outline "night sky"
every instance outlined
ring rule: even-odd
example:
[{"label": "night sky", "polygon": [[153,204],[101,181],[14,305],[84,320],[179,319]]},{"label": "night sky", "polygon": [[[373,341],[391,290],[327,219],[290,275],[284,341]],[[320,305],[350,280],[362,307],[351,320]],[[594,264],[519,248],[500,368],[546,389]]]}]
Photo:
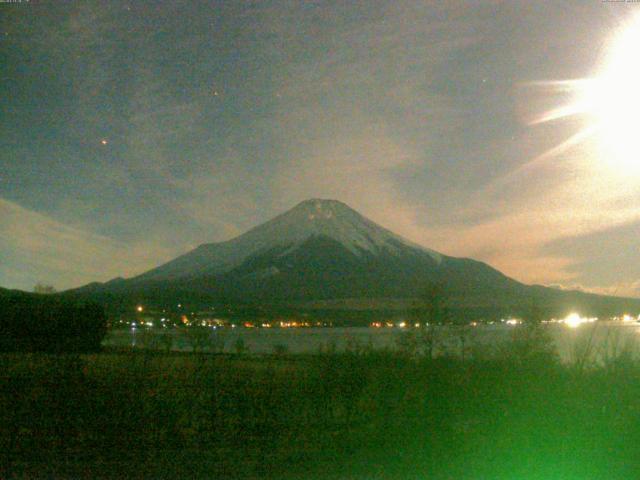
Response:
[{"label": "night sky", "polygon": [[62,289],[137,274],[204,243],[229,239],[310,197],[336,198],[397,233],[443,253],[483,260],[520,281],[640,296],[640,175],[608,164],[594,137],[546,155],[590,122],[581,114],[534,125],[535,118],[563,102],[566,92],[551,92],[536,82],[595,77],[613,35],[640,8],[640,4],[577,0],[557,2],[506,1],[456,2],[355,0],[347,2],[48,1],[0,4],[0,287],[30,289],[39,281]]}]

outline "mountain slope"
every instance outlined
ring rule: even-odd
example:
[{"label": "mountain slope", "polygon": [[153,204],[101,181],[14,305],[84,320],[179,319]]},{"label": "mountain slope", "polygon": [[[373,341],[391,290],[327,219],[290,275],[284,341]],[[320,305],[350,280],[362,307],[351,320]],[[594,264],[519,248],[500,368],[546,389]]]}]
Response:
[{"label": "mountain slope", "polygon": [[80,289],[76,293],[99,296],[109,302],[119,298],[153,299],[157,304],[188,300],[202,304],[221,303],[227,304],[292,305],[301,306],[338,304],[348,309],[353,304],[383,306],[392,304],[415,305],[432,285],[437,285],[453,307],[485,315],[495,315],[518,311],[534,302],[559,314],[578,307],[584,313],[603,314],[620,310],[640,309],[640,300],[606,297],[578,292],[568,292],[537,286],[527,286],[508,277],[484,263],[469,259],[450,257],[410,242],[367,219],[341,202],[315,199],[303,202],[287,212],[227,242],[205,244],[167,263],[131,279],[116,279],[103,284],[92,284]]},{"label": "mountain slope", "polygon": [[356,255],[360,255],[364,252],[376,253],[385,250],[398,252],[407,246],[429,253],[436,262],[442,257],[438,253],[416,245],[398,236],[369,220],[339,201],[314,199],[302,202],[289,211],[227,242],[206,244],[159,267],[134,278],[134,281],[165,280],[223,273],[236,267],[251,256],[280,247],[287,247],[287,251],[293,251],[310,238],[315,237],[326,237],[336,241]]}]

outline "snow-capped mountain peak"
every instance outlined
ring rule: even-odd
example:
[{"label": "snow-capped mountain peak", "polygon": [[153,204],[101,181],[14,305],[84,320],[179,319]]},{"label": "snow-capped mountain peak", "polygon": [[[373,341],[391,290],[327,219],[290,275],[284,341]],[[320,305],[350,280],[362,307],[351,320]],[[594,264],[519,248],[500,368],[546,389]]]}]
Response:
[{"label": "snow-capped mountain peak", "polygon": [[275,245],[288,244],[294,246],[313,236],[325,236],[338,242],[354,253],[359,254],[364,251],[375,253],[382,248],[394,252],[402,245],[428,251],[438,262],[441,256],[435,252],[416,245],[380,226],[363,216],[340,201],[327,199],[311,199],[302,202],[290,210],[268,222],[251,230],[239,238],[246,236],[254,238],[260,243],[265,242]]},{"label": "snow-capped mountain peak", "polygon": [[374,255],[383,251],[390,253],[398,253],[405,248],[418,249],[427,253],[438,263],[442,260],[441,254],[410,242],[371,221],[340,201],[324,199],[310,199],[300,203],[290,210],[260,225],[233,239],[226,242],[202,245],[192,251],[137,278],[145,280],[173,277],[195,276],[205,273],[215,274],[230,270],[252,256],[275,249],[284,249],[285,254],[295,250],[310,238],[319,237],[327,237],[337,242],[354,254],[359,256],[366,252]]}]

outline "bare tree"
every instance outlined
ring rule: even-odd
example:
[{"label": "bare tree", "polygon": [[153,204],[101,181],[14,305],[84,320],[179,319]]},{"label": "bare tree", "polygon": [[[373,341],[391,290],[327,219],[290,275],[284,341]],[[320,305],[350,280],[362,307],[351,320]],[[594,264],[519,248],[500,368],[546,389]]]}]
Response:
[{"label": "bare tree", "polygon": [[427,288],[423,297],[425,304],[425,322],[431,325],[442,325],[449,322],[451,316],[447,298],[443,286],[437,283],[431,285]]},{"label": "bare tree", "polygon": [[211,339],[211,333],[208,327],[193,326],[191,327],[187,327],[183,329],[184,337],[192,348],[193,353],[201,353],[210,345]]},{"label": "bare tree", "polygon": [[51,285],[46,284],[39,282],[34,286],[34,291],[35,293],[44,294],[52,294],[57,292],[57,290]]},{"label": "bare tree", "polygon": [[423,297],[425,308],[422,325],[417,340],[423,355],[429,359],[433,359],[441,345],[442,340],[440,326],[450,322],[451,318],[451,314],[447,298],[444,291],[444,287],[440,283],[435,283],[428,286],[424,293]]}]

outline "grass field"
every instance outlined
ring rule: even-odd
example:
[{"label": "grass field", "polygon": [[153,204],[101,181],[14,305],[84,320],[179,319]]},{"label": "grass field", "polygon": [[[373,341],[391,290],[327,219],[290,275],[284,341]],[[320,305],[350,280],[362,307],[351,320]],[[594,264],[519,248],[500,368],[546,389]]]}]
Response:
[{"label": "grass field", "polygon": [[550,351],[515,342],[493,355],[432,359],[399,351],[379,351],[358,347],[342,353],[330,352],[306,356],[275,355],[264,356],[112,351],[91,355],[7,354],[0,356],[1,387],[0,424],[2,478],[185,478],[540,479],[638,479],[640,470],[640,363],[630,356],[621,355],[602,365],[560,365]]}]

